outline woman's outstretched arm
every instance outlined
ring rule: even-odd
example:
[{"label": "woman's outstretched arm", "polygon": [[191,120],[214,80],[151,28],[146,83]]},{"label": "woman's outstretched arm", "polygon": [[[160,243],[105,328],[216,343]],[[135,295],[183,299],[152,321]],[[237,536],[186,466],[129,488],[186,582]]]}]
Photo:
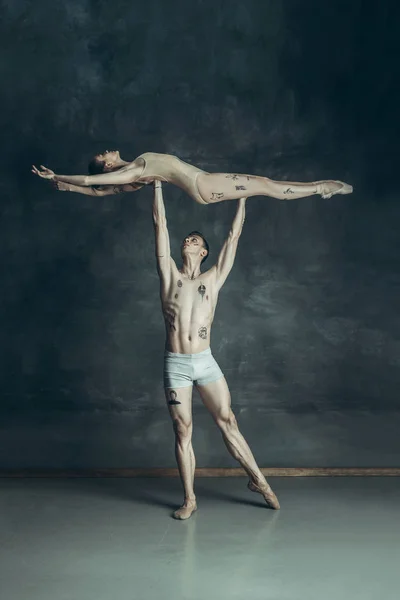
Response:
[{"label": "woman's outstretched arm", "polygon": [[67,191],[74,192],[86,195],[102,197],[102,196],[119,194],[119,193],[136,191],[142,187],[142,184],[130,184],[114,186],[88,187],[65,183],[66,182],[60,182],[54,181],[54,187],[60,191]]},{"label": "woman's outstretched arm", "polygon": [[62,182],[79,186],[106,185],[122,185],[132,183],[139,177],[142,169],[140,166],[132,164],[111,172],[93,175],[61,175],[55,174],[52,170],[40,165],[41,170],[37,169],[33,164],[32,168],[32,172],[42,178],[52,180],[58,182]]}]

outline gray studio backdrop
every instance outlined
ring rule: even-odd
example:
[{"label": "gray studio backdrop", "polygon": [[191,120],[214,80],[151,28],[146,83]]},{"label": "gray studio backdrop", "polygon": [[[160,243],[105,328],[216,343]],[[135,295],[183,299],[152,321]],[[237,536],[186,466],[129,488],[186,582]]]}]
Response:
[{"label": "gray studio backdrop", "polygon": [[[220,295],[212,336],[212,350],[227,378],[238,423],[261,466],[399,466],[399,306],[398,89],[395,85],[395,19],[385,2],[374,12],[364,10],[362,1],[311,2],[267,0],[240,2],[185,0],[116,1],[2,0],[1,119],[1,331],[0,468],[175,467],[173,432],[161,387],[164,329],[160,308],[151,214],[152,190],[148,188],[126,196],[94,198],[59,192],[30,173],[30,164],[45,164],[59,173],[83,173],[93,153],[115,147],[129,160],[145,151],[168,152],[210,171],[248,172],[286,180],[342,179],[355,185],[353,197],[315,198],[289,202],[257,197],[247,201],[247,216],[234,267]],[[210,267],[228,232],[235,210],[235,202],[202,207],[168,184],[164,188],[173,257],[178,261],[180,240],[192,229],[200,229],[210,241]],[[194,392],[194,446],[198,467],[235,466],[212,420]]]}]

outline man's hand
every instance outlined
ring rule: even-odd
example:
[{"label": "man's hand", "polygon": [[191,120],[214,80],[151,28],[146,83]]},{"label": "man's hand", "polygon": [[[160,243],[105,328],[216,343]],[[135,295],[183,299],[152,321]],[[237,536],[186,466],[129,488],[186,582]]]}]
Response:
[{"label": "man's hand", "polygon": [[40,165],[41,170],[37,169],[33,164],[32,167],[32,172],[42,178],[50,180],[54,180],[55,174],[52,170],[47,168],[42,165]]}]

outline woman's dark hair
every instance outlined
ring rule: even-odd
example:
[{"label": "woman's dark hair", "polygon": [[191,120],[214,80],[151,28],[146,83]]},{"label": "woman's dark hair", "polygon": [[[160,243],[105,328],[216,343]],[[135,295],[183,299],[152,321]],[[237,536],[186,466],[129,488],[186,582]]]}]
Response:
[{"label": "woman's dark hair", "polygon": [[88,171],[90,175],[102,174],[104,171],[104,161],[100,160],[95,156],[89,163],[88,166]]},{"label": "woman's dark hair", "polygon": [[200,237],[203,241],[203,245],[204,247],[207,251],[207,255],[202,259],[201,264],[208,258],[209,254],[209,245],[203,234],[198,231],[193,231],[189,233],[187,237],[191,236],[192,235],[196,235]]}]

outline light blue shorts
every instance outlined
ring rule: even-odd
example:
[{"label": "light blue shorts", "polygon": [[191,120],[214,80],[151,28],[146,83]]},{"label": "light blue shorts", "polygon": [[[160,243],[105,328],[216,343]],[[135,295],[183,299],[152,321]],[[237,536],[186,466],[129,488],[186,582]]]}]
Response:
[{"label": "light blue shorts", "polygon": [[224,376],[221,370],[213,356],[210,348],[208,348],[200,353],[190,354],[173,353],[166,350],[164,357],[164,388],[177,388],[190,386],[194,384],[203,385],[213,382]]}]

